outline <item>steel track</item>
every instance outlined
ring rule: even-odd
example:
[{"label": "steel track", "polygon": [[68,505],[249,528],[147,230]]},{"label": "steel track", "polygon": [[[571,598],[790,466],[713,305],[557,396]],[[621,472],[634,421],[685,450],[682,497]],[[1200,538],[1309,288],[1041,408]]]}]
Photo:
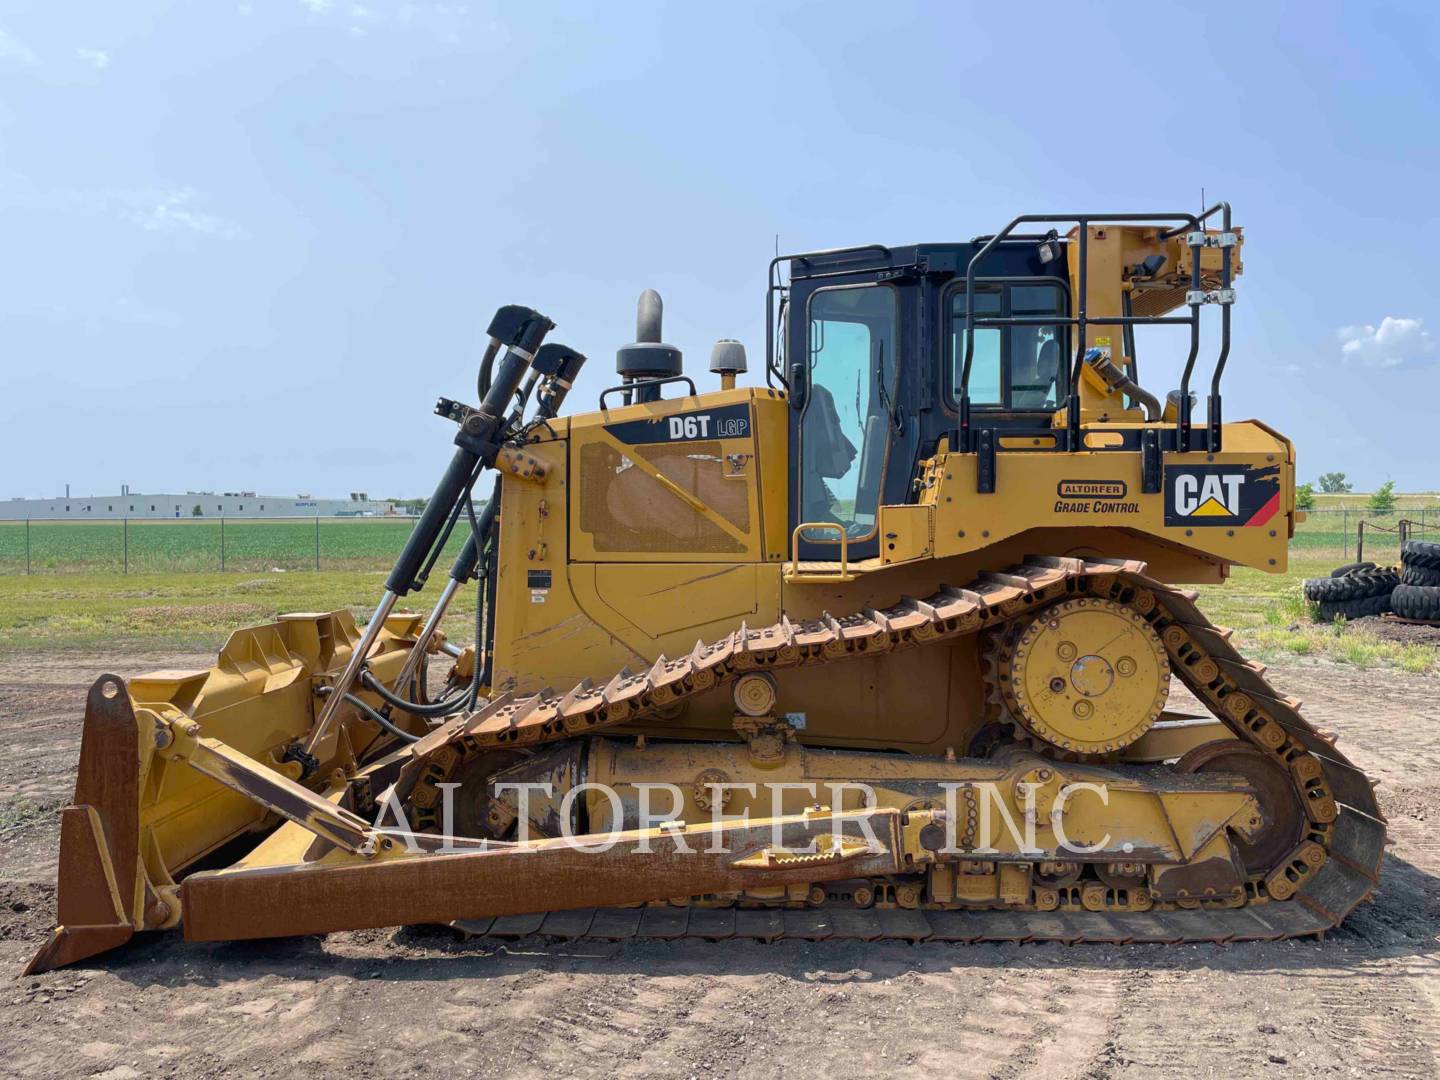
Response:
[{"label": "steel track", "polygon": [[436,731],[418,750],[436,761],[421,785],[441,780],[457,754],[435,753],[446,746],[466,756],[485,749],[522,747],[589,735],[714,688],[746,673],[836,662],[946,642],[1009,624],[1040,607],[1074,595],[1113,599],[1139,610],[1163,640],[1174,673],[1236,737],[1257,746],[1287,770],[1308,818],[1304,858],[1296,858],[1248,887],[1245,906],[1128,911],[902,908],[730,908],[669,905],[540,913],[462,924],[466,933],[505,937],[539,934],[562,938],[786,938],[978,942],[1089,941],[1116,943],[1273,940],[1321,933],[1336,926],[1372,892],[1379,879],[1386,829],[1369,780],[1336,748],[1334,739],[1314,729],[1300,715],[1300,703],[1279,694],[1265,681],[1263,666],[1245,661],[1230,643],[1230,633],[1211,624],[1194,604],[1196,595],[1147,577],[1145,563],[1121,560],[1032,557],[1005,573],[984,574],[966,588],[943,587],[924,601],[906,597],[894,606],[794,623],[787,619],[757,630],[745,626],[674,661],[662,656],[647,672],[622,671],[602,687],[586,681],[564,694],[504,695],[464,721]]}]

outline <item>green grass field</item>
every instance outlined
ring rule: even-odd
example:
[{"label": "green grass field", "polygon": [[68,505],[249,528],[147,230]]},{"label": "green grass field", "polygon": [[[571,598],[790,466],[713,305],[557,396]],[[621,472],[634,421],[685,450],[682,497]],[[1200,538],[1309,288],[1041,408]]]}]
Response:
[{"label": "green grass field", "polygon": [[[217,649],[232,629],[270,620],[283,611],[349,608],[360,618],[367,617],[382,590],[383,578],[413,528],[410,519],[324,519],[230,520],[220,520],[33,522],[0,522],[0,656],[28,651]],[[1440,505],[1433,495],[1401,495],[1396,513],[1369,514],[1362,494],[1321,497],[1292,540],[1290,572],[1278,576],[1240,568],[1226,586],[1203,588],[1205,609],[1216,622],[1237,629],[1243,649],[1260,659],[1313,655],[1359,665],[1379,664],[1419,672],[1437,671],[1436,648],[1383,641],[1362,629],[1314,625],[1300,593],[1303,578],[1325,575],[1335,564],[1354,558],[1358,523],[1367,521],[1365,557],[1383,564],[1398,561],[1397,522],[1407,517],[1436,530],[1422,534],[1440,538]],[[471,640],[474,598],[468,590],[452,607],[448,627],[457,638]],[[442,579],[468,532],[458,527],[433,575]],[[417,610],[428,608],[429,596],[413,597]]]},{"label": "green grass field", "polygon": [[[233,629],[270,620],[284,611],[351,609],[360,621],[369,615],[383,588],[384,569],[285,573],[211,572],[121,575],[101,573],[0,576],[0,657],[70,651],[128,653],[218,649]],[[1303,578],[1327,575],[1334,559],[1301,554],[1281,576],[1240,568],[1226,585],[1202,587],[1201,605],[1215,623],[1235,628],[1241,651],[1261,661],[1312,656],[1363,667],[1381,666],[1419,673],[1440,673],[1440,650],[1428,645],[1407,645],[1381,640],[1362,628],[1312,623],[1300,590]],[[473,641],[474,592],[467,589],[457,596],[444,628],[457,640]],[[427,611],[436,589],[410,597],[412,610]]]},{"label": "green grass field", "polygon": [[[127,577],[108,573],[0,577],[0,657],[26,652],[219,649],[232,629],[269,621],[284,612],[350,609],[361,622],[370,615],[384,587],[384,570],[343,570],[295,573],[237,573],[135,574]],[[449,609],[454,632],[467,641],[473,639],[474,592],[465,589]],[[425,610],[437,589],[433,586],[413,598],[413,610]],[[433,576],[443,580],[448,565]]]},{"label": "green grass field", "polygon": [[[1337,494],[1329,494],[1315,491],[1315,510],[1326,510],[1347,509],[1351,511],[1365,511],[1370,498],[1370,493],[1352,492]],[[1417,511],[1424,509],[1440,517],[1440,493],[1429,492],[1413,493],[1397,493],[1395,494],[1396,502],[1396,510],[1401,513]]]},{"label": "green grass field", "polygon": [[[0,522],[0,574],[45,574],[123,573],[138,574],[227,570],[241,572],[317,570],[328,570],[387,569],[411,532],[411,519],[319,519],[281,520],[228,519],[223,525],[219,520],[140,521],[36,522],[25,522]],[[1396,525],[1404,517],[1429,527],[1424,535],[1440,536],[1440,505],[1433,496],[1400,495],[1400,509],[1384,516],[1363,510],[1364,495],[1318,497],[1322,503],[1299,524],[1291,546],[1294,556],[1344,561],[1353,556],[1359,522],[1367,522],[1366,557],[1379,562],[1396,562],[1400,553]],[[467,533],[461,526],[451,538],[446,560],[457,553]]]},{"label": "green grass field", "polygon": [[1406,644],[1380,639],[1362,625],[1315,623],[1302,591],[1304,579],[1327,576],[1337,560],[1294,551],[1286,574],[1269,574],[1249,568],[1237,568],[1225,585],[1199,587],[1201,608],[1214,623],[1235,629],[1238,646],[1247,657],[1267,662],[1300,657],[1315,657],[1360,667],[1389,667],[1413,673],[1440,673],[1440,647],[1424,644]]},{"label": "green grass field", "polygon": [[1377,514],[1364,509],[1364,497],[1360,497],[1360,506],[1320,506],[1306,513],[1306,519],[1298,523],[1291,544],[1292,558],[1328,558],[1338,562],[1354,557],[1360,523],[1365,522],[1364,554],[1367,560],[1383,563],[1396,563],[1399,558],[1399,521],[1405,520],[1417,523],[1414,536],[1440,540],[1440,509],[1433,504],[1400,508],[1388,514]]},{"label": "green grass field", "polygon": [[[33,574],[123,572],[127,566],[130,574],[215,571],[223,568],[228,571],[315,570],[318,562],[320,570],[388,568],[409,536],[413,524],[410,519],[321,519],[281,520],[210,520],[148,521],[34,522],[28,524],[22,522],[0,522],[0,574]],[[448,549],[451,559],[463,544],[468,531],[457,526]]]}]

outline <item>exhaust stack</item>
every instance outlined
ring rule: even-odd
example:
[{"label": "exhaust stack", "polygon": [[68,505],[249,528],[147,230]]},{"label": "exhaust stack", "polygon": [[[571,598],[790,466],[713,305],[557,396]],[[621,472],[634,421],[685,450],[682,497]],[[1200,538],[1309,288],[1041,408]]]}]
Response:
[{"label": "exhaust stack", "polygon": [[660,387],[652,381],[681,375],[683,369],[682,354],[678,348],[662,342],[663,302],[657,291],[648,288],[641,294],[637,306],[636,341],[617,350],[616,369],[625,384],[642,383],[634,392],[634,402],[639,403],[660,400]]}]

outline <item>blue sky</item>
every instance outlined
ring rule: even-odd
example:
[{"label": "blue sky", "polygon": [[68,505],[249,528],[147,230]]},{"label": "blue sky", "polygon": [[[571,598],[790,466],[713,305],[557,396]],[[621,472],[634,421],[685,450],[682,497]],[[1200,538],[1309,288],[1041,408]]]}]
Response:
[{"label": "blue sky", "polygon": [[[506,301],[538,306],[560,324],[554,336],[593,357],[572,404],[589,408],[633,330],[635,295],[652,285],[666,298],[666,336],[700,373],[715,338],[743,339],[756,377],[763,358],[763,277],[778,232],[784,249],[969,238],[1026,211],[1197,207],[1201,191],[1232,201],[1248,239],[1226,395],[1228,418],[1259,416],[1297,440],[1302,478],[1340,468],[1365,489],[1391,477],[1402,490],[1439,489],[1433,438],[1440,387],[1440,302],[1433,275],[1440,238],[1440,21],[1431,5],[1207,5],[1201,13],[1158,5],[580,4],[317,0],[75,3],[0,3],[0,497],[137,488],[426,494],[448,454],[450,430],[430,412],[436,395],[467,396],[489,313]],[[1142,375],[1159,390],[1176,384],[1178,345],[1142,339]]]}]

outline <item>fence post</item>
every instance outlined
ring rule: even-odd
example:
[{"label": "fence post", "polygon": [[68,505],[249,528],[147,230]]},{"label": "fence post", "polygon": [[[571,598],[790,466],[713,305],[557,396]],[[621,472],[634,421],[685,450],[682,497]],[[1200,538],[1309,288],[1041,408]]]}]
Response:
[{"label": "fence post", "polygon": [[225,569],[225,518],[223,512],[220,521],[220,569],[223,573]]},{"label": "fence post", "polygon": [[128,516],[122,520],[123,554],[123,567],[122,572],[128,575]]},{"label": "fence post", "polygon": [[1342,508],[1342,524],[1343,550],[1342,559],[1347,562],[1349,558],[1348,543],[1348,508]]},{"label": "fence post", "polygon": [[318,512],[315,518],[315,567],[316,571],[320,571],[320,520]]},{"label": "fence post", "polygon": [[26,572],[27,576],[31,574],[31,547],[30,520],[27,516],[25,537],[26,541]]}]

